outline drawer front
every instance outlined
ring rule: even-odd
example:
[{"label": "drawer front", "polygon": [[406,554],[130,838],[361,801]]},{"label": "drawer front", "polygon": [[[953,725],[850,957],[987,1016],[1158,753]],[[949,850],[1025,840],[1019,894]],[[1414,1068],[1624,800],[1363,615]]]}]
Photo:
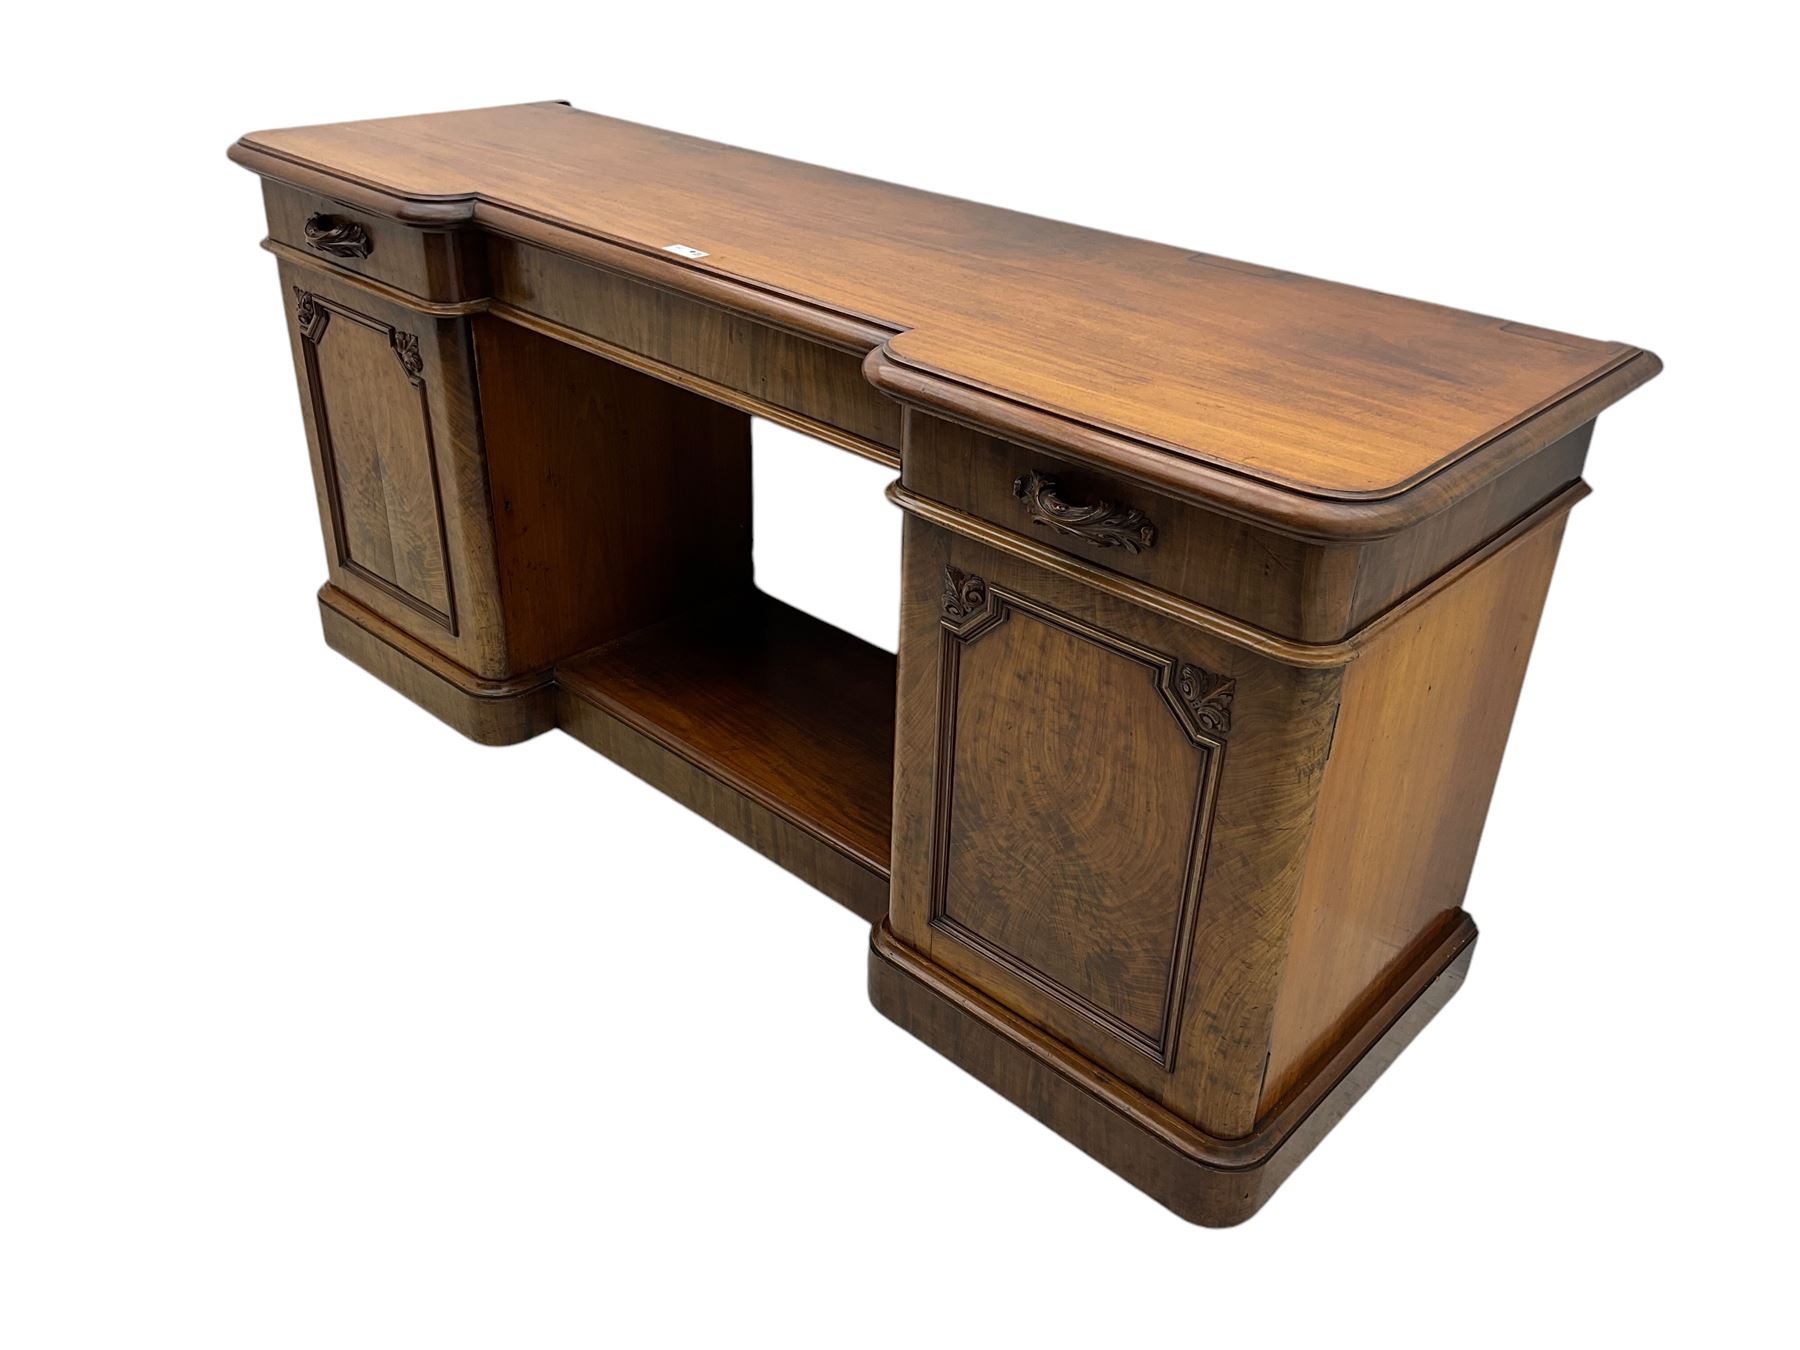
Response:
[{"label": "drawer front", "polygon": [[605,270],[513,240],[493,236],[488,243],[495,300],[635,355],[702,379],[815,424],[801,428],[831,440],[833,431],[863,444],[860,452],[891,463],[901,444],[901,408],[863,378],[860,357]]},{"label": "drawer front", "polygon": [[326,198],[265,179],[264,192],[270,238],[324,265],[389,285],[418,298],[447,304],[479,298],[483,292],[480,275],[480,252],[471,233],[421,230]]},{"label": "drawer front", "polygon": [[1308,642],[1337,638],[1353,580],[1353,553],[1272,533],[1155,492],[1139,484],[913,411],[908,419],[902,481],[912,492],[1058,551],[1130,577],[1281,636]]}]

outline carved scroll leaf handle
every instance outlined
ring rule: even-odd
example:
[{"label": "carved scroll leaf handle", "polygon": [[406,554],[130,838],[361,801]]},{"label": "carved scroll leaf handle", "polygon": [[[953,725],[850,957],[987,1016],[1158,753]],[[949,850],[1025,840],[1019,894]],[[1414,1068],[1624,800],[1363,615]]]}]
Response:
[{"label": "carved scroll leaf handle", "polygon": [[1059,496],[1057,481],[1034,470],[1014,480],[1014,494],[1024,502],[1028,516],[1033,522],[1104,548],[1119,547],[1134,555],[1155,545],[1156,527],[1138,510],[1100,499],[1083,505]]},{"label": "carved scroll leaf handle", "polygon": [[304,223],[304,233],[308,245],[315,250],[335,257],[366,258],[371,254],[373,245],[367,230],[355,221],[325,213],[312,213]]}]

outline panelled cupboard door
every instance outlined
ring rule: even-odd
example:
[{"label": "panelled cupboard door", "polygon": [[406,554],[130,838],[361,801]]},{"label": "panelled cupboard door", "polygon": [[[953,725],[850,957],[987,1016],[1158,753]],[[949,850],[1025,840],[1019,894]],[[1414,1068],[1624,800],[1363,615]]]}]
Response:
[{"label": "panelled cupboard door", "polygon": [[473,409],[467,321],[413,312],[327,275],[284,263],[281,269],[302,405],[312,453],[331,582],[375,613],[478,675],[503,675],[492,571],[486,476]]},{"label": "panelled cupboard door", "polygon": [[953,973],[1047,1029],[1181,1116],[1227,1138],[1250,1130],[1267,1049],[1277,948],[1284,939],[1340,679],[1338,671],[1294,671],[1179,622],[912,518],[907,521],[892,926],[899,937]]}]

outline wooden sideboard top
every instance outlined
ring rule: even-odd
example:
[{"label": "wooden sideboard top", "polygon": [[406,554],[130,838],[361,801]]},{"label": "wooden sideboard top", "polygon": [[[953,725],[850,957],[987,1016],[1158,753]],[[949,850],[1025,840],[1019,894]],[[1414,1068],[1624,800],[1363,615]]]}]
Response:
[{"label": "wooden sideboard top", "polygon": [[[868,378],[889,393],[1008,436],[1085,456],[1235,510],[1322,534],[1382,533],[1442,507],[1595,414],[1661,369],[1654,355],[1622,343],[1589,340],[893,185],[544,103],[252,133],[231,149],[233,158],[258,172],[427,226],[477,225],[607,264],[627,255],[639,274],[868,355]],[[694,259],[665,251],[671,244],[703,252]]]}]

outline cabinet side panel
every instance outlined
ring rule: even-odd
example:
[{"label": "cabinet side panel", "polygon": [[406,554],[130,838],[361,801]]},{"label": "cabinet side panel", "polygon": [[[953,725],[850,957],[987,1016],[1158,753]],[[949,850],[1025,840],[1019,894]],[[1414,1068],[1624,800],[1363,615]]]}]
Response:
[{"label": "cabinet side panel", "polygon": [[734,591],[750,584],[750,418],[738,411],[500,319],[480,318],[473,323],[509,660],[515,670],[535,669],[670,616],[711,594]]},{"label": "cabinet side panel", "polygon": [[1565,514],[1546,522],[1384,634],[1349,668],[1305,867],[1273,1029],[1260,1113],[1266,1116],[1354,1026],[1366,1005],[1405,969],[1408,956],[1462,902],[1563,531]]}]

